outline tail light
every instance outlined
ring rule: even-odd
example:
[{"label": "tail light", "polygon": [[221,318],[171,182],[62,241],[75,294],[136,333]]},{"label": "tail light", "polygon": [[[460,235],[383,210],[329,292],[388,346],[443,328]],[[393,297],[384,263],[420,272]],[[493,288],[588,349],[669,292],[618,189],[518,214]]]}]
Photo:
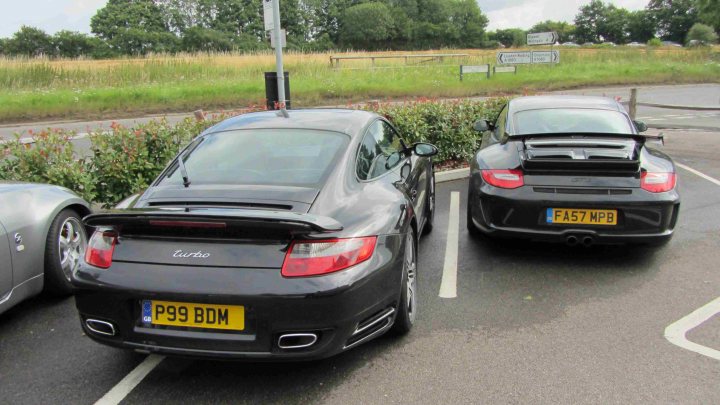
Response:
[{"label": "tail light", "polygon": [[363,262],[372,257],[376,243],[377,236],[343,239],[335,239],[312,241],[293,241],[286,255],[281,272],[284,277],[302,277],[322,275],[339,271]]},{"label": "tail light", "polygon": [[658,193],[670,191],[675,188],[676,182],[676,173],[668,172],[647,172],[645,171],[641,173],[641,188],[652,193]]},{"label": "tail light", "polygon": [[482,177],[485,182],[493,186],[506,189],[514,189],[524,185],[523,173],[522,170],[482,170]]},{"label": "tail light", "polygon": [[117,239],[117,234],[115,231],[107,230],[96,230],[89,241],[85,256],[85,261],[89,264],[93,266],[105,269],[109,268],[112,263],[112,257]]}]

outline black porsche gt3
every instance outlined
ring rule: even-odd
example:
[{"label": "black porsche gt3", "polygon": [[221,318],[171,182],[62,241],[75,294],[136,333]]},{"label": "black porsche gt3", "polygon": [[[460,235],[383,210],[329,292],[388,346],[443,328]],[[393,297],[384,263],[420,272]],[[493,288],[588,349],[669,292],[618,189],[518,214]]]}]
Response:
[{"label": "black porsche gt3", "polygon": [[480,149],[470,163],[471,171],[467,209],[467,226],[471,235],[482,234],[501,237],[517,237],[587,246],[597,243],[622,243],[631,242],[662,244],[671,239],[678,217],[680,199],[676,186],[677,177],[673,162],[668,156],[648,145],[649,138],[638,133],[647,129],[642,122],[633,122],[618,102],[608,98],[577,96],[536,96],[512,99],[503,109],[494,124],[482,119],[475,124],[475,129],[484,132]]},{"label": "black porsche gt3", "polygon": [[100,343],[134,350],[187,356],[247,359],[308,359],[326,357],[359,345],[392,329],[399,334],[408,333],[416,319],[417,237],[431,229],[434,211],[434,178],[431,158],[438,150],[429,144],[406,145],[393,125],[377,114],[360,110],[292,110],[287,118],[272,112],[250,113],[227,120],[205,131],[176,157],[146,191],[122,202],[115,210],[86,217],[84,223],[96,229],[89,242],[85,261],[72,277],[77,288],[76,303],[84,333]]}]

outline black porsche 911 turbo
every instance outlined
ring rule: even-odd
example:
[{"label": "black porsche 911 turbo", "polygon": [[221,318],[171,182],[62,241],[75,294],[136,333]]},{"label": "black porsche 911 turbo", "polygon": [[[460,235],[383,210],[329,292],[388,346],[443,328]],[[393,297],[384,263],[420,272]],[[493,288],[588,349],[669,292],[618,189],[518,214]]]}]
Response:
[{"label": "black porsche 911 turbo", "polygon": [[475,124],[475,129],[484,132],[480,149],[470,163],[471,175],[468,194],[467,225],[471,235],[514,237],[589,246],[595,243],[632,243],[663,244],[671,238],[678,218],[680,199],[676,186],[677,177],[673,162],[668,156],[648,145],[649,138],[638,133],[647,129],[642,122],[633,122],[620,104],[613,99],[584,96],[532,96],[513,99],[505,106],[494,123],[482,119]]},{"label": "black porsche 911 turbo", "polygon": [[417,314],[416,273],[418,235],[431,230],[434,211],[434,178],[431,158],[438,150],[426,142],[406,146],[395,127],[376,113],[352,110],[290,110],[288,118],[273,112],[252,113],[225,120],[201,134],[178,155],[144,193],[128,198],[112,211],[87,216],[84,223],[96,229],[88,244],[85,261],[73,275],[73,284],[77,287],[76,304],[85,334],[102,344],[142,351],[195,357],[285,360],[323,358],[356,346],[393,329],[398,335],[410,331]]}]

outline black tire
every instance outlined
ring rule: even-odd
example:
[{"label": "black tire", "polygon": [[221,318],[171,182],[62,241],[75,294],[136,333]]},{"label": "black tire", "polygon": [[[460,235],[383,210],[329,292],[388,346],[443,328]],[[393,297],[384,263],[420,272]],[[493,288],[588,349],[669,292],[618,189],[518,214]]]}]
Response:
[{"label": "black tire", "polygon": [[[398,336],[406,335],[412,328],[416,319],[417,299],[417,239],[413,230],[409,230],[406,241],[406,252],[404,262],[400,296],[400,301],[397,308],[397,312],[391,332]],[[412,283],[410,287],[407,283]]]},{"label": "black tire", "polygon": [[435,176],[433,171],[429,186],[429,192],[427,193],[426,210],[426,221],[424,225],[423,232],[424,235],[431,233],[433,229],[435,209]]},{"label": "black tire", "polygon": [[65,209],[54,218],[47,235],[44,264],[44,288],[47,293],[58,296],[65,296],[74,293],[74,288],[70,281],[71,273],[83,259],[87,243],[87,235],[86,230],[82,223],[81,216],[75,211],[71,209]]},{"label": "black tire", "polygon": [[472,218],[472,202],[473,198],[472,194],[469,189],[468,193],[468,197],[466,211],[467,215],[466,226],[469,233],[471,237],[476,238],[483,236],[481,232],[475,225]]}]

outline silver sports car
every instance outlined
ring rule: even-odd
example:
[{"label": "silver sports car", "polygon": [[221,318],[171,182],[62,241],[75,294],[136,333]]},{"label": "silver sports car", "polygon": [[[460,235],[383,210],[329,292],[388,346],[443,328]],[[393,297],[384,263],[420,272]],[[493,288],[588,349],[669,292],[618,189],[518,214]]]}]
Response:
[{"label": "silver sports car", "polygon": [[71,273],[83,258],[87,241],[87,234],[81,219],[91,212],[89,204],[71,191],[62,187],[40,184],[0,182],[0,314],[19,302],[44,290],[56,295],[65,295],[74,291],[69,281]]}]

